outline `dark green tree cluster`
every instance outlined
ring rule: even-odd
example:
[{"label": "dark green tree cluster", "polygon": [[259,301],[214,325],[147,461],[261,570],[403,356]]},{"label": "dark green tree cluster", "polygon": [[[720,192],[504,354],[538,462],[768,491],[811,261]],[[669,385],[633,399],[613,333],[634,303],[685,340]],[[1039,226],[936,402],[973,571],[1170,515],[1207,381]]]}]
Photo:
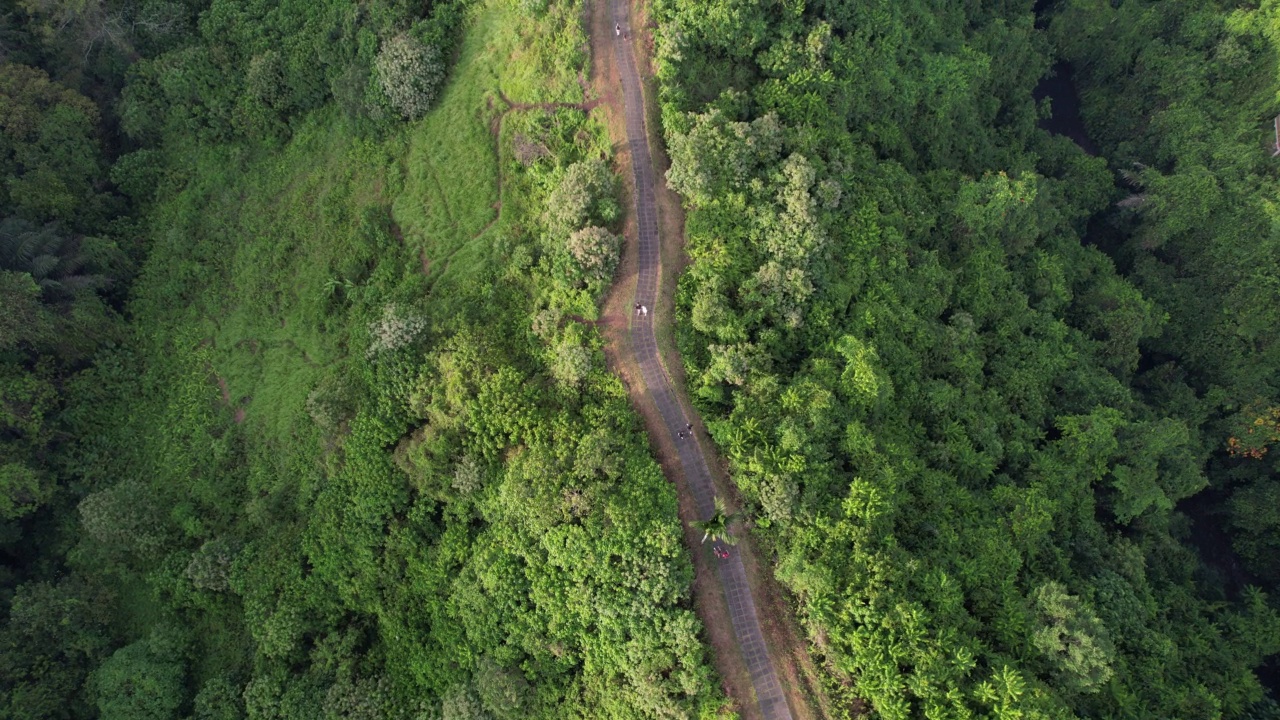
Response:
[{"label": "dark green tree cluster", "polygon": [[1277,79],[1276,29],[1280,24],[1275,6],[1237,7],[1229,4],[1126,2],[1117,7],[1083,3],[1067,4],[1054,14],[1049,30],[1055,45],[1077,71],[1085,123],[1118,172],[1124,196],[1100,221],[1101,237],[1135,286],[1167,313],[1170,320],[1143,345],[1150,362],[1140,381],[1152,401],[1190,419],[1199,445],[1211,458],[1209,469],[1214,509],[1228,518],[1233,543],[1250,570],[1273,587],[1280,579],[1280,514],[1275,458],[1266,451],[1275,442],[1280,391],[1280,241],[1275,224]]},{"label": "dark green tree cluster", "polygon": [[184,41],[171,43],[161,52],[132,64],[120,101],[120,124],[127,137],[145,145],[160,135],[195,136],[207,142],[239,138],[274,144],[290,136],[293,124],[331,101],[338,104],[357,128],[383,128],[396,117],[420,117],[430,105],[444,77],[444,59],[450,56],[466,14],[467,0],[436,2],[418,10],[403,2],[348,3],[342,2],[243,2],[239,0],[214,0],[186,17]]},{"label": "dark green tree cluster", "polygon": [[74,389],[101,346],[119,341],[125,333],[119,310],[124,287],[133,274],[135,242],[115,219],[126,207],[108,183],[109,151],[102,110],[83,90],[69,64],[61,61],[63,45],[28,16],[26,4],[0,3],[0,606],[8,609],[0,629],[0,714],[17,718],[55,717],[89,709],[93,700],[81,692],[92,670],[108,655],[114,641],[111,587],[99,581],[61,573],[61,555],[68,548],[60,530],[75,524],[78,493],[70,487],[68,413],[74,411]]},{"label": "dark green tree cluster", "polygon": [[[778,552],[777,576],[794,592],[817,651],[828,660],[834,694],[865,698],[882,717],[1239,717],[1264,695],[1253,670],[1280,648],[1280,614],[1256,586],[1232,593],[1197,552],[1189,518],[1176,508],[1208,485],[1225,446],[1205,442],[1205,408],[1178,376],[1187,333],[1196,333],[1210,358],[1208,334],[1256,328],[1253,347],[1264,352],[1270,300],[1269,226],[1214,213],[1261,212],[1268,202],[1258,193],[1241,210],[1190,185],[1228,183],[1212,165],[1167,180],[1178,161],[1172,148],[1113,175],[1106,161],[1040,129],[1033,92],[1061,43],[1112,71],[1091,113],[1149,103],[1107,123],[1131,143],[1186,143],[1205,164],[1239,162],[1259,173],[1240,175],[1239,192],[1259,192],[1268,151],[1236,127],[1215,130],[1240,142],[1217,144],[1194,126],[1149,125],[1152,106],[1179,118],[1206,117],[1196,103],[1229,104],[1256,126],[1258,109],[1239,110],[1244,97],[1274,97],[1274,47],[1257,35],[1266,15],[1197,4],[1063,3],[1051,32],[1038,29],[1029,3],[697,2],[667,0],[655,4],[662,118],[672,157],[669,183],[686,198],[689,268],[680,283],[678,333],[693,388],[765,544]],[[1204,214],[1164,228],[1197,249],[1155,251],[1172,281],[1155,293],[1135,268],[1159,265],[1106,254],[1092,219],[1119,214],[1120,228],[1194,210]],[[1215,59],[1258,57],[1265,68],[1242,71],[1208,101],[1159,96],[1148,83],[1184,98],[1211,85],[1186,81],[1187,56],[1160,37],[1200,32]],[[1229,362],[1258,383],[1275,382],[1265,355],[1240,350]],[[1216,293],[1253,293],[1226,312],[1193,276],[1220,272]],[[1168,295],[1180,282],[1214,320],[1183,316]],[[1150,75],[1106,49],[1120,39],[1160,71]],[[1155,187],[1181,181],[1185,208]],[[1163,353],[1178,367],[1150,372],[1152,353]],[[1226,279],[1246,269],[1259,281],[1242,289]],[[1278,425],[1262,404],[1259,435]],[[1147,198],[1125,202],[1124,181]],[[1202,241],[1215,232],[1221,252]]]}]

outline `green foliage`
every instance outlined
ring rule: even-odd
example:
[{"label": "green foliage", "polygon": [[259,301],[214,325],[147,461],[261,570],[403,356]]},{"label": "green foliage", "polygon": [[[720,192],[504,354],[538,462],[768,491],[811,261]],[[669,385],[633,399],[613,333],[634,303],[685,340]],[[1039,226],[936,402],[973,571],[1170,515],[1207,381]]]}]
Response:
[{"label": "green foliage", "polygon": [[278,6],[217,0],[201,10],[194,33],[179,35],[133,65],[121,94],[120,116],[125,134],[149,146],[160,135],[183,137],[193,133],[208,141],[245,140],[274,146],[291,135],[305,115],[336,99],[353,126],[363,132],[387,129],[393,114],[416,118],[423,113],[438,90],[461,27],[468,1],[436,3],[429,18],[421,18],[409,4],[382,0],[357,7],[341,2],[312,3],[295,0]]},{"label": "green foliage", "polygon": [[[794,591],[836,697],[861,697],[882,717],[1231,717],[1261,695],[1251,670],[1276,649],[1273,620],[1243,593],[1203,579],[1217,570],[1198,556],[1182,512],[1215,477],[1254,475],[1210,460],[1213,402],[1231,409],[1269,406],[1265,273],[1273,269],[1260,214],[1222,212],[1251,180],[1235,171],[1259,167],[1252,133],[1263,106],[1243,100],[1275,63],[1260,36],[1244,41],[1267,11],[1228,12],[1205,4],[1067,3],[1056,7],[1051,31],[1041,32],[1027,5],[824,2],[762,6],[668,1],[655,4],[658,92],[672,160],[668,180],[686,201],[689,266],[679,284],[676,329],[691,385],[755,523],[759,542],[778,553],[777,576]],[[1108,126],[1110,163],[1135,194],[1121,205],[1107,162],[1039,129],[1032,91],[1051,63],[1051,41],[1107,88],[1084,91],[1087,127]],[[1249,258],[1267,270],[1219,269],[1212,283],[1225,291],[1229,275],[1257,283],[1225,314],[1206,281],[1208,245],[1189,245],[1229,226],[1234,234],[1216,258]],[[1214,341],[1218,359],[1186,347],[1194,332],[1238,319],[1241,333]],[[1199,371],[1248,343],[1258,356],[1229,354],[1230,371],[1253,382],[1248,394],[1216,385],[1227,376]],[[1208,57],[1238,64],[1243,84],[1228,73],[1174,78]],[[1260,446],[1237,429],[1232,463],[1254,460]],[[1260,641],[1228,657],[1213,648],[1233,646],[1237,627],[1250,627]],[[1271,528],[1267,513],[1239,504],[1243,524]],[[1210,131],[1209,114],[1240,114],[1235,129]],[[1270,544],[1236,541],[1260,559]],[[1170,252],[1165,237],[1189,242]]]},{"label": "green foliage", "polygon": [[670,141],[671,167],[667,175],[668,182],[688,203],[702,205],[712,198],[723,196],[742,185],[762,166],[775,162],[781,149],[782,128],[776,116],[767,114],[751,122],[732,122],[717,108],[695,117],[689,130],[673,135]]},{"label": "green foliage", "polygon": [[82,224],[94,221],[99,199],[94,187],[101,173],[97,133],[98,110],[87,98],[50,80],[43,70],[14,63],[2,63],[0,67],[0,172],[4,175],[0,188],[0,216],[17,214],[36,222],[59,220]]},{"label": "green foliage", "polygon": [[[1275,544],[1275,531],[1249,503],[1228,496],[1236,493],[1255,502],[1272,493],[1265,464],[1238,452],[1235,416],[1250,405],[1273,405],[1280,396],[1276,371],[1280,364],[1277,336],[1277,244],[1274,230],[1273,109],[1276,88],[1276,12],[1271,5],[1233,9],[1214,4],[1129,2],[1117,7],[1071,4],[1056,12],[1048,30],[1060,53],[1078,68],[1084,121],[1116,168],[1128,196],[1105,220],[1116,228],[1116,254],[1135,286],[1168,317],[1144,344],[1153,357],[1162,358],[1146,377],[1154,401],[1176,407],[1193,419],[1192,429],[1207,452],[1226,450],[1236,459],[1212,470],[1210,482],[1226,499],[1219,508],[1233,514],[1234,544],[1254,572],[1276,577],[1258,549]],[[1142,310],[1131,299],[1121,298],[1109,323],[1119,335],[1142,323]]]},{"label": "green foliage", "polygon": [[1078,597],[1068,594],[1063,586],[1050,581],[1036,589],[1032,596],[1040,625],[1033,633],[1033,646],[1057,668],[1060,681],[1066,689],[1095,694],[1111,678],[1115,651],[1100,620],[1084,607]]},{"label": "green foliage", "polygon": [[[46,617],[17,600],[0,648],[5,715],[70,717],[315,718],[516,718],[693,716],[724,704],[701,643],[672,490],[649,455],[621,385],[603,371],[602,338],[589,323],[617,264],[619,208],[604,127],[581,110],[513,110],[497,118],[497,89],[520,103],[582,103],[583,6],[558,2],[531,18],[504,4],[435,3],[428,18],[401,2],[261,4],[217,1],[192,12],[190,27],[139,49],[118,103],[125,155],[112,166],[116,208],[133,213],[104,233],[31,218],[6,225],[3,291],[21,311],[0,357],[0,466],[5,473],[4,548],[22,563],[13,584],[50,606]],[[566,176],[587,195],[562,234],[547,237],[548,200]],[[83,620],[57,623],[93,594],[22,580],[51,577],[65,568],[108,590]],[[55,355],[65,328],[99,329],[80,352]],[[515,152],[517,131],[543,150],[524,164]],[[162,641],[171,623],[190,630],[180,650]],[[443,85],[443,58],[451,57],[465,21],[451,84]],[[75,283],[77,274],[116,278],[118,285]],[[410,126],[389,122],[400,110],[422,116]],[[434,79],[414,70],[425,57],[434,63]],[[411,37],[407,62],[389,61]]]},{"label": "green foliage", "polygon": [[0,710],[8,717],[27,719],[67,716],[88,716],[89,708],[81,696],[87,677],[108,652],[113,641],[109,628],[117,609],[113,595],[106,588],[79,575],[69,575],[54,582],[36,581],[20,585],[13,591],[6,624],[0,630],[0,664],[5,670],[0,676]]},{"label": "green foliage", "polygon": [[99,716],[105,720],[166,720],[179,717],[178,710],[184,702],[185,640],[177,629],[170,626],[161,625],[153,629],[148,637],[121,648],[111,655],[94,674],[92,679]]},{"label": "green foliage", "polygon": [[0,518],[11,520],[31,514],[39,506],[45,503],[53,492],[48,480],[37,470],[20,463],[9,462],[0,466]]},{"label": "green foliage", "polygon": [[615,197],[617,180],[604,163],[596,158],[572,163],[567,167],[555,188],[548,197],[545,221],[553,237],[562,238],[592,223],[608,224],[618,218],[619,210]]},{"label": "green foliage", "polygon": [[737,544],[737,539],[730,534],[729,525],[737,519],[739,515],[728,513],[723,499],[717,496],[715,500],[715,510],[712,516],[705,520],[691,521],[690,524],[695,528],[704,532],[702,540],[704,544],[708,538],[715,542],[721,542],[732,545]]},{"label": "green foliage", "polygon": [[415,37],[402,33],[384,41],[374,63],[379,83],[391,106],[408,119],[418,119],[428,110],[435,99],[444,75],[444,68],[438,49],[425,45]]},{"label": "green foliage", "polygon": [[244,711],[243,688],[239,687],[226,676],[218,675],[202,684],[193,701],[192,720],[242,720],[245,716]]}]

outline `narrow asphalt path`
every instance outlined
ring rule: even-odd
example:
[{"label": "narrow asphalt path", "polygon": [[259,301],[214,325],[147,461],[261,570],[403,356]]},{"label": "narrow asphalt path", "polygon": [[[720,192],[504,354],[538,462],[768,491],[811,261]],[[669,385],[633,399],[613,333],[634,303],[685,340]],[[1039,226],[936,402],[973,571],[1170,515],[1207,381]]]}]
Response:
[{"label": "narrow asphalt path", "polygon": [[[696,436],[681,439],[677,436],[692,419],[686,416],[660,361],[654,333],[657,281],[660,259],[658,220],[654,186],[654,172],[645,127],[643,101],[636,61],[630,42],[615,34],[615,49],[623,90],[626,128],[633,166],[639,243],[637,280],[635,302],[650,309],[647,316],[632,315],[631,344],[647,390],[673,439],[686,480],[700,516],[709,518],[714,512],[714,494],[710,473]],[[747,665],[762,714],[766,720],[791,720],[791,715],[767,649],[743,564],[737,552],[731,548],[720,546],[731,554],[727,560],[717,560],[718,572],[730,612],[732,626]],[[629,38],[630,30],[626,0],[610,0],[614,21]]]}]

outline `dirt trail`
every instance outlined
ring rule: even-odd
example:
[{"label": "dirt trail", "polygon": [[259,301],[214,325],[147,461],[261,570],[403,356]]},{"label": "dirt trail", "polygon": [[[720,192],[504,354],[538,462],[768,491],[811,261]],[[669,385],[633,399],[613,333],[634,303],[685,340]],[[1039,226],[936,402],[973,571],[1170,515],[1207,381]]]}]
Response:
[{"label": "dirt trail", "polygon": [[[630,22],[625,0],[596,0],[591,6],[593,82],[602,100],[618,158],[618,169],[636,202],[625,230],[627,242],[618,276],[605,306],[601,321],[611,368],[622,378],[643,418],[663,468],[679,489],[680,512],[695,565],[695,604],[707,628],[717,666],[742,718],[815,718],[832,716],[815,668],[809,658],[789,607],[748,541],[729,549],[730,560],[716,560],[687,522],[710,515],[713,496],[733,496],[714,449],[683,389],[682,367],[671,340],[674,279],[683,265],[682,242],[683,218],[677,197],[655,178],[667,165],[658,134],[646,126],[643,78],[649,74],[635,59],[650,45],[640,22]],[[635,318],[631,305],[641,303],[652,309],[647,317]],[[677,436],[687,424],[694,425],[693,438]],[[615,35],[615,22],[625,31],[625,39]]]},{"label": "dirt trail", "polygon": [[231,397],[227,381],[221,376],[214,373],[210,365],[209,370],[213,374],[220,391],[222,401],[224,406],[233,409],[233,421],[237,424],[242,424],[246,417],[246,409],[241,405],[234,404]]}]

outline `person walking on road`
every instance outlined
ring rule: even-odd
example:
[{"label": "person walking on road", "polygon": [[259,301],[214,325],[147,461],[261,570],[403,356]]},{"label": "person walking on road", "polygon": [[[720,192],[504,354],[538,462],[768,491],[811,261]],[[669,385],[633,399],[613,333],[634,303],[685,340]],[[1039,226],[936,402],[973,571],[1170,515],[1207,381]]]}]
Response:
[{"label": "person walking on road", "polygon": [[619,36],[621,35],[620,24],[615,24],[615,36]]}]

